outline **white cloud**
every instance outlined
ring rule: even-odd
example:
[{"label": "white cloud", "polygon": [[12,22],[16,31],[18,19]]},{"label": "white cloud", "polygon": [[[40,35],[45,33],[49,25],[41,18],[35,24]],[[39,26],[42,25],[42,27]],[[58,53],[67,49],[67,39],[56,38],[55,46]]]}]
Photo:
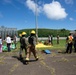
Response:
[{"label": "white cloud", "polygon": [[[36,3],[32,0],[27,0],[26,3],[27,7],[31,10],[32,10],[33,14],[34,12],[35,14],[36,8],[37,5],[37,13],[41,13],[39,12],[45,13],[46,16],[51,19],[57,20],[61,19],[66,18],[67,14],[65,11],[65,7],[64,9],[58,1],[53,1],[53,2],[48,4],[44,4],[43,7],[39,6],[38,4],[36,5]],[[41,5],[41,2],[40,3]]]},{"label": "white cloud", "polygon": [[40,13],[41,11],[41,7],[37,5],[34,1],[30,0],[27,0],[26,3],[26,4],[29,9],[33,11],[34,14],[36,10],[36,5],[37,7],[37,12]]},{"label": "white cloud", "polygon": [[73,0],[65,0],[65,3],[68,4],[73,4]]},{"label": "white cloud", "polygon": [[75,19],[72,18],[68,18],[72,21]]},{"label": "white cloud", "polygon": [[43,6],[43,10],[47,17],[51,19],[57,20],[61,19],[66,18],[67,14],[65,11],[65,7],[64,9],[59,2],[55,1],[51,2],[53,3],[48,4],[44,4]]}]

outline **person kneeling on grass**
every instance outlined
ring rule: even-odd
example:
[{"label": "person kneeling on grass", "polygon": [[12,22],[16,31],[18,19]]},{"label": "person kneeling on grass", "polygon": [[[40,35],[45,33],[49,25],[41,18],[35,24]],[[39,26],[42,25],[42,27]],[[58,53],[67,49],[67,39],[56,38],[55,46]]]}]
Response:
[{"label": "person kneeling on grass", "polygon": [[36,48],[35,47],[36,43],[35,32],[33,29],[31,32],[31,34],[28,39],[29,45],[28,46],[26,58],[26,61],[29,61],[31,53],[32,52],[36,60],[38,60],[39,59],[36,53]]}]

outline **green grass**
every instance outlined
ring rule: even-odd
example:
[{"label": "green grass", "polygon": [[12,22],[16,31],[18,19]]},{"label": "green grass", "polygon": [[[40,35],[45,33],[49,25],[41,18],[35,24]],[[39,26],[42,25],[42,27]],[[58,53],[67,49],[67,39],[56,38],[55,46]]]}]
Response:
[{"label": "green grass", "polygon": [[65,49],[66,42],[64,41],[66,40],[60,40],[58,45],[56,40],[54,40],[53,48],[52,46],[51,49]]},{"label": "green grass", "polygon": [[56,40],[53,40],[53,46],[49,48],[36,48],[39,50],[49,49],[50,50],[65,50],[66,41],[64,40],[60,40],[58,45]]},{"label": "green grass", "polygon": [[[37,48],[37,50],[41,51],[41,50],[49,49],[49,50],[56,50],[59,51],[60,50],[60,51],[65,51],[65,44],[66,44],[66,41],[65,40],[60,40],[58,45],[56,40],[53,40],[53,46],[52,47],[48,47],[48,48]],[[14,50],[11,50],[11,53],[14,53],[14,55],[17,55],[17,54],[20,51],[20,42],[17,43],[17,49]],[[23,49],[23,56],[25,56],[25,53]],[[5,53],[6,56],[8,53]],[[15,52],[15,53],[14,52]],[[13,55],[13,54],[12,54]],[[1,56],[1,55],[0,55]]]},{"label": "green grass", "polygon": [[[64,40],[60,40],[58,45],[56,40],[53,40],[53,46],[52,47],[44,48],[37,48],[37,50],[43,50],[47,49],[52,50],[65,50],[66,41]],[[20,43],[18,41],[17,46],[17,50],[15,51],[21,50],[19,49],[20,47]]]}]

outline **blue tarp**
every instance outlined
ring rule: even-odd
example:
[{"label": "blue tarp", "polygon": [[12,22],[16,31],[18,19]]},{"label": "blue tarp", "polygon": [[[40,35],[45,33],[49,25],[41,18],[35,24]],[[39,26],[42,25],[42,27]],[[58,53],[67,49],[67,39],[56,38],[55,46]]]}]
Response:
[{"label": "blue tarp", "polygon": [[47,54],[51,54],[51,51],[47,49],[43,51]]}]

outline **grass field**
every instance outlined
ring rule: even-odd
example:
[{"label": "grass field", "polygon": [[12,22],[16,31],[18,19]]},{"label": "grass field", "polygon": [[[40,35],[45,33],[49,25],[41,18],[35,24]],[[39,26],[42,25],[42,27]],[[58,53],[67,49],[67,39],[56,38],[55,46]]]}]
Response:
[{"label": "grass field", "polygon": [[50,50],[65,50],[66,48],[66,40],[60,40],[58,45],[56,40],[53,40],[53,46],[49,48],[36,48],[39,50],[49,49]]},{"label": "grass field", "polygon": [[[46,49],[53,50],[65,50],[66,41],[64,40],[60,40],[58,45],[56,40],[53,40],[53,46],[46,48],[42,47],[44,48],[37,48],[37,50],[42,50]],[[20,43],[18,41],[17,46],[18,49],[20,47]]]},{"label": "grass field", "polygon": [[[66,42],[66,40],[60,40],[58,45],[56,40],[53,40],[53,46],[49,47],[38,48],[35,50],[39,51],[46,50],[46,49],[51,50],[55,50],[56,51],[57,49],[57,52],[63,52],[67,49],[65,48]],[[12,51],[13,52],[19,52],[20,50],[20,43],[18,41],[17,45],[17,49]],[[25,51],[23,49],[23,56],[25,56]]]}]

